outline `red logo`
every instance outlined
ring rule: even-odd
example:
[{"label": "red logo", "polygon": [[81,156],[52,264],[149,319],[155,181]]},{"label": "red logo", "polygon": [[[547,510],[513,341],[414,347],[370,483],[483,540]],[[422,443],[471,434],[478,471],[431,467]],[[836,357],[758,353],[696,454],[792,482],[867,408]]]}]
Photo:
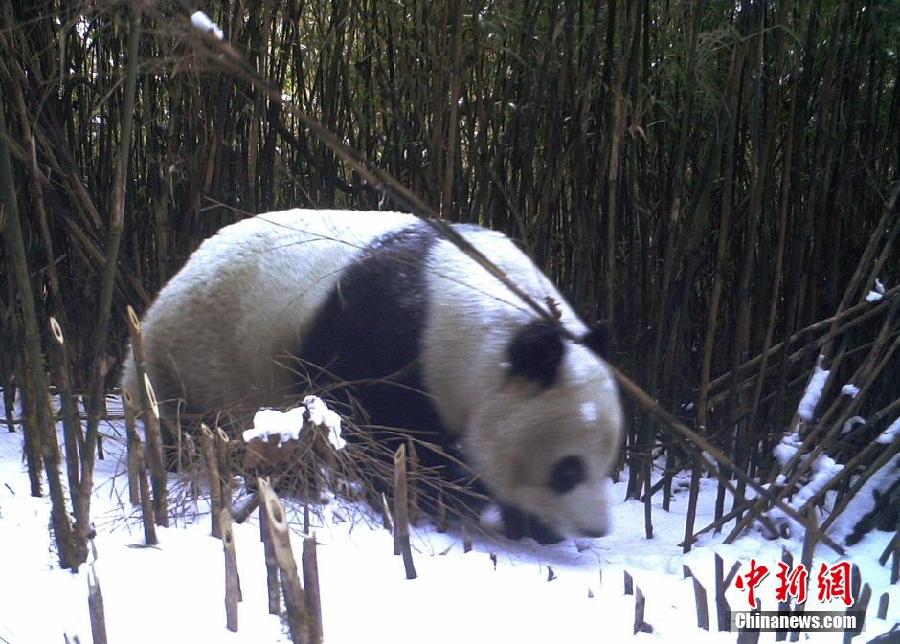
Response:
[{"label": "red logo", "polygon": [[[750,561],[750,571],[745,575],[739,575],[736,577],[735,584],[737,588],[743,590],[746,584],[748,592],[748,600],[751,608],[756,608],[755,595],[755,590],[760,584],[764,578],[768,575],[769,571],[767,567],[763,565],[757,566],[754,558]],[[746,576],[746,582],[744,579]]]},{"label": "red logo", "polygon": [[780,561],[777,564],[779,572],[775,575],[779,582],[775,595],[778,602],[786,602],[788,597],[794,598],[797,604],[802,604],[806,601],[808,573],[804,565],[800,564],[792,570],[787,564]]},{"label": "red logo", "polygon": [[[848,607],[853,606],[851,567],[849,562],[839,562],[830,566],[824,563],[820,565],[816,578],[818,602],[830,602],[838,598]],[[787,602],[792,597],[798,605],[806,602],[809,571],[802,563],[793,568],[782,562],[777,562],[775,599],[779,602]],[[755,559],[751,559],[749,572],[735,578],[735,587],[742,591],[746,590],[748,602],[751,608],[756,608],[756,591],[770,571],[768,567],[757,563]]]},{"label": "red logo", "polygon": [[851,569],[849,562],[840,562],[829,567],[825,563],[821,564],[817,577],[819,601],[831,601],[836,598],[840,598],[847,607],[853,606]]}]

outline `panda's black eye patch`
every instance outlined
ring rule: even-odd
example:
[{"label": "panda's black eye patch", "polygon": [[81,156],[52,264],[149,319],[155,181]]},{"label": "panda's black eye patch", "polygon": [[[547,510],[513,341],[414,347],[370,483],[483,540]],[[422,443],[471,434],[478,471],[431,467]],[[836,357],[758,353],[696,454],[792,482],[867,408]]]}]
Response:
[{"label": "panda's black eye patch", "polygon": [[546,389],[555,383],[565,349],[559,327],[543,321],[535,321],[521,327],[514,335],[507,349],[510,375],[522,377],[539,385],[542,389]]},{"label": "panda's black eye patch", "polygon": [[577,456],[571,455],[563,458],[556,463],[552,470],[550,480],[550,486],[552,490],[558,494],[564,494],[570,491],[585,480],[586,476],[586,470],[583,459]]}]

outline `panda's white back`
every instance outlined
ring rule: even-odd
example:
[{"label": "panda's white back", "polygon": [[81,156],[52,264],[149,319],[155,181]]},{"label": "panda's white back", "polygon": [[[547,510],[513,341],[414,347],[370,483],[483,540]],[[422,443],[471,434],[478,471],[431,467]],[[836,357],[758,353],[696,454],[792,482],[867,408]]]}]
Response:
[{"label": "panda's white back", "polygon": [[[193,410],[206,410],[238,403],[278,404],[272,394],[287,385],[288,371],[275,368],[273,357],[284,357],[286,352],[295,347],[351,258],[374,239],[390,231],[413,224],[417,218],[400,212],[316,211],[297,209],[263,214],[226,227],[202,243],[182,269],[163,288],[143,320],[148,371],[162,398],[187,398]],[[123,382],[134,389],[135,374],[131,357],[126,362]]]}]

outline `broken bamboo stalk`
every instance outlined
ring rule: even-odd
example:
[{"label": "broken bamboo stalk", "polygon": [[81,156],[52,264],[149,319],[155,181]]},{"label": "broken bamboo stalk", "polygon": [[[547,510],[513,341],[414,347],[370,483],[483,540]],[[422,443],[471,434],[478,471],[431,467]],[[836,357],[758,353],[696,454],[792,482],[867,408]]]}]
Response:
[{"label": "broken bamboo stalk", "polygon": [[238,603],[241,599],[240,583],[238,574],[233,530],[229,507],[223,507],[220,511],[220,517],[219,521],[222,532],[222,539],[225,569],[225,591],[226,627],[233,632],[238,632]]},{"label": "broken bamboo stalk", "polygon": [[93,564],[88,571],[87,577],[88,591],[88,602],[93,642],[96,644],[107,644],[107,638],[103,599],[99,581]]},{"label": "broken bamboo stalk", "polygon": [[201,424],[201,447],[207,467],[209,488],[210,493],[211,531],[212,536],[218,538],[222,537],[219,513],[223,506],[221,484],[221,479],[219,473],[219,465],[214,438],[212,433],[208,426]]},{"label": "broken bamboo stalk", "polygon": [[140,485],[138,474],[138,451],[140,447],[140,441],[136,428],[136,417],[133,397],[129,389],[123,389],[121,395],[125,419],[126,437],[127,472],[129,495],[129,500],[132,505],[137,505],[141,502]]},{"label": "broken bamboo stalk", "polygon": [[303,544],[302,558],[303,580],[304,585],[307,615],[309,619],[309,644],[321,644],[323,637],[323,629],[317,558],[317,546],[314,534],[305,538]]},{"label": "broken bamboo stalk", "polygon": [[290,543],[290,536],[283,505],[267,481],[258,478],[258,485],[261,501],[261,511],[266,512],[266,526],[274,551],[280,574],[281,589],[284,596],[289,630],[293,644],[310,644],[309,624],[309,617],[306,610],[305,592],[301,584],[296,563]]},{"label": "broken bamboo stalk", "polygon": [[153,497],[154,514],[157,525],[168,527],[167,490],[167,477],[163,452],[160,425],[160,414],[154,391],[146,371],[142,337],[141,322],[130,304],[127,308],[127,318],[133,358],[138,379],[143,385],[138,393],[143,414],[146,443],[146,459],[150,474]]}]

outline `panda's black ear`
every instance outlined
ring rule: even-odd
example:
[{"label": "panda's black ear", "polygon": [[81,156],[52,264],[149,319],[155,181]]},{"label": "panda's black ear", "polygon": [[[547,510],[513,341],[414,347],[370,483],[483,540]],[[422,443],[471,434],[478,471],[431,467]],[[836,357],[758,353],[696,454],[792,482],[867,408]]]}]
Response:
[{"label": "panda's black ear", "polygon": [[606,320],[601,320],[596,322],[584,336],[580,339],[580,343],[583,344],[604,360],[609,360],[612,356],[613,332],[611,323]]},{"label": "panda's black ear", "polygon": [[542,321],[535,321],[520,328],[512,338],[507,350],[510,376],[521,377],[537,384],[543,389],[549,388],[556,380],[558,370],[564,351],[564,346],[561,335],[561,331],[557,325]]}]

